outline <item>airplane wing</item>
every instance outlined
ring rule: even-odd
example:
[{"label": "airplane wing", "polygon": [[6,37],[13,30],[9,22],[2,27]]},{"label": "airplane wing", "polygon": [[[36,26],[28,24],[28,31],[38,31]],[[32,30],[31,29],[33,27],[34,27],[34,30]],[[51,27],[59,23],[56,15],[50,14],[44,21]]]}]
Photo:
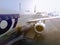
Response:
[{"label": "airplane wing", "polygon": [[27,24],[28,23],[37,22],[41,20],[43,21],[44,20],[56,19],[59,19],[60,17],[60,16],[53,16],[55,17],[50,17],[44,18],[32,19],[28,20]]}]

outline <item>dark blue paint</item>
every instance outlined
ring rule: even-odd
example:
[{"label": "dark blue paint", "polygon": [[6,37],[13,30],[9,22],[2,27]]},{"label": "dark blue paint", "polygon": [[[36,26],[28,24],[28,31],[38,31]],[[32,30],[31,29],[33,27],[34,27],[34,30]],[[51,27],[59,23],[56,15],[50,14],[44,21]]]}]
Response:
[{"label": "dark blue paint", "polygon": [[9,28],[10,28],[12,24],[12,20],[10,19],[8,20],[6,20],[8,24],[6,28],[2,29],[0,27],[0,34],[2,34],[9,30]]},{"label": "dark blue paint", "polygon": [[16,19],[15,20],[14,24],[12,28],[16,28],[15,27],[18,21],[19,16],[20,18],[19,14],[0,14],[0,24],[2,20],[3,22],[3,20],[7,21],[8,24],[6,28],[2,29],[1,28],[0,26],[0,34],[2,34],[9,30],[12,25],[12,19]]},{"label": "dark blue paint", "polygon": [[15,18],[15,22],[14,23],[13,28],[15,28],[16,24],[17,26],[18,18]]}]

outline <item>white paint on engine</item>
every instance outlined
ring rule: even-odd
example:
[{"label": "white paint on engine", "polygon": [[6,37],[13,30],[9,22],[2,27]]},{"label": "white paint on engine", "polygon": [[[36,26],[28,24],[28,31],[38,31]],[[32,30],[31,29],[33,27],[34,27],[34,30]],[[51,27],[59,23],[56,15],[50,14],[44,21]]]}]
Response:
[{"label": "white paint on engine", "polygon": [[[43,32],[45,28],[45,24],[40,22],[36,23],[34,27],[35,31],[35,32],[39,33]],[[38,27],[38,25],[42,26],[44,28],[43,31],[39,32],[36,28],[37,25]]]}]

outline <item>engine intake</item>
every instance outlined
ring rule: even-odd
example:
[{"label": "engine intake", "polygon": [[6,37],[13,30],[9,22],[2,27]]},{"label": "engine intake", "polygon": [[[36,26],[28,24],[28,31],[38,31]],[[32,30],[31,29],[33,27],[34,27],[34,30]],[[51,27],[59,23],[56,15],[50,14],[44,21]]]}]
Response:
[{"label": "engine intake", "polygon": [[35,32],[40,33],[45,29],[45,24],[43,23],[37,23],[37,25],[36,23],[34,27],[35,31]]}]

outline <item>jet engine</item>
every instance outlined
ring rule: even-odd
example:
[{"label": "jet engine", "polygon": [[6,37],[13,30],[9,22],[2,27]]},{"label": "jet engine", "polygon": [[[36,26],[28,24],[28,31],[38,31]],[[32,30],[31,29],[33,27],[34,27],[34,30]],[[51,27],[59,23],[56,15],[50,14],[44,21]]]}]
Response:
[{"label": "jet engine", "polygon": [[39,22],[35,24],[34,28],[36,33],[41,33],[45,28],[45,24],[43,22]]},{"label": "jet engine", "polygon": [[0,35],[5,33],[11,29],[15,28],[17,24],[19,16],[19,14],[0,14]]}]

